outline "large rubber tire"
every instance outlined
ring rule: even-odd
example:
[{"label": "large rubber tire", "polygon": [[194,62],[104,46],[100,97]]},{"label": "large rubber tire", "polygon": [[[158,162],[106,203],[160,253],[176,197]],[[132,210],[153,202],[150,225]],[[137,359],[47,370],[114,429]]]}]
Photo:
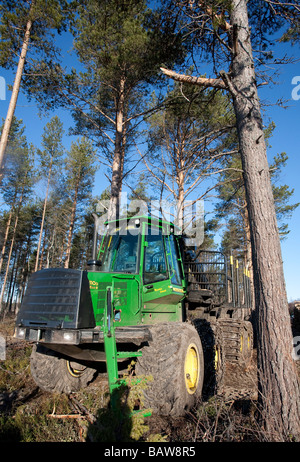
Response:
[{"label": "large rubber tire", "polygon": [[151,408],[153,413],[164,416],[182,416],[189,410],[201,399],[204,375],[204,361],[202,347],[200,338],[194,326],[187,323],[179,323],[163,323],[150,327],[152,338],[145,347],[141,349],[142,353],[142,357],[138,358],[136,366],[136,374],[141,375],[152,376],[153,381],[148,381],[147,386],[144,392],[144,407]]},{"label": "large rubber tire", "polygon": [[222,390],[223,381],[225,376],[226,364],[223,339],[222,330],[216,321],[212,320],[199,319],[195,319],[192,321],[200,337],[203,349],[204,357],[204,383],[203,394],[207,397],[214,395]]},{"label": "large rubber tire", "polygon": [[38,344],[33,346],[30,362],[31,374],[35,382],[42,390],[55,393],[64,393],[69,394],[86,387],[95,377],[97,373],[96,370],[79,363],[60,357],[56,352]]},{"label": "large rubber tire", "polygon": [[217,321],[218,322],[222,330],[224,345],[225,356],[227,361],[247,365],[250,363],[252,357],[253,351],[253,331],[251,322],[247,321],[243,321],[231,319],[222,319]]}]

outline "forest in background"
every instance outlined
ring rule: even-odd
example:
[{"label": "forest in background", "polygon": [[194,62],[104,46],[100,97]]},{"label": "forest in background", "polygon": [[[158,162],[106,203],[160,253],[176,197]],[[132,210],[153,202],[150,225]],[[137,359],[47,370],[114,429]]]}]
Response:
[{"label": "forest in background", "polygon": [[[15,1],[5,0],[0,5],[1,18],[0,66],[16,71],[8,113],[3,125],[0,143],[0,177],[3,201],[2,286],[1,294],[2,312],[12,311],[14,300],[21,299],[29,274],[44,265],[78,266],[84,264],[87,243],[77,252],[87,235],[82,237],[88,228],[89,206],[93,210],[92,186],[97,168],[104,170],[110,186],[98,196],[109,198],[109,217],[122,213],[119,197],[125,186],[131,190],[132,197],[173,199],[180,205],[175,213],[185,215],[185,201],[189,198],[196,201],[214,196],[215,216],[206,218],[206,245],[214,246],[213,237],[217,231],[223,234],[221,248],[241,255],[253,276],[254,300],[253,321],[257,345],[258,404],[260,425],[280,439],[300,441],[300,391],[297,370],[291,354],[293,341],[284,276],[280,240],[288,233],[287,218],[299,204],[291,204],[293,191],[280,183],[280,174],[288,159],[286,153],[277,153],[270,163],[266,152],[274,124],[266,123],[257,89],[273,81],[272,68],[294,62],[291,56],[275,56],[271,49],[277,41],[295,43],[299,41],[300,7],[297,0],[217,0],[171,0],[166,3],[135,0],[48,0]],[[44,131],[42,148],[36,149],[25,140],[21,122],[13,118],[20,86],[27,97],[36,103],[42,114],[56,114],[62,107],[74,118],[70,133],[78,139],[62,154],[59,132],[63,129],[59,119],[52,119]],[[71,68],[66,65],[60,46],[67,33],[72,35],[74,56]],[[46,195],[34,201],[34,186],[41,181],[46,183]],[[30,208],[34,203],[38,206],[35,214]]]},{"label": "forest in background", "polygon": [[[57,114],[45,125],[39,149],[25,138],[26,123],[14,117],[9,135],[1,189],[0,236],[1,303],[2,313],[15,310],[22,299],[30,273],[42,268],[55,267],[84,268],[91,255],[93,230],[93,214],[100,199],[114,199],[126,186],[129,200],[140,199],[146,201],[163,199],[181,204],[188,200],[213,200],[214,211],[206,218],[204,248],[215,248],[214,234],[222,235],[220,249],[226,253],[233,251],[251,269],[250,230],[234,111],[231,100],[225,91],[169,81],[160,71],[161,65],[184,68],[189,75],[195,70],[197,59],[189,27],[176,17],[168,14],[172,9],[172,2],[166,7],[151,9],[144,1],[110,2],[84,1],[70,2],[50,1],[43,9],[39,1],[32,2],[30,11],[27,2],[2,2],[0,65],[14,68],[28,18],[33,15],[30,38],[22,81],[22,90],[36,101],[42,113],[56,113],[60,107],[71,111],[74,123],[71,127],[65,127]],[[293,204],[293,190],[279,180],[288,159],[287,153],[277,153],[270,167],[277,217],[282,239],[288,232],[288,219],[298,204]],[[71,70],[64,67],[61,46],[65,34],[72,34],[75,60]],[[104,171],[111,186],[94,195],[95,174],[100,170]],[[67,132],[78,137],[69,150],[65,149],[62,142],[63,132]],[[264,128],[266,140],[270,139],[275,126],[272,122]],[[37,194],[37,185],[43,185],[44,198]]]}]

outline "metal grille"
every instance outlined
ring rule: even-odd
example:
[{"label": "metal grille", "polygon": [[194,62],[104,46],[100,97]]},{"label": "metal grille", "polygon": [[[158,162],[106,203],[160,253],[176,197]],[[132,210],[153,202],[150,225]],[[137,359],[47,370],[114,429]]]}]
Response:
[{"label": "metal grille", "polygon": [[189,290],[193,291],[202,290],[206,290],[211,292],[213,296],[213,305],[219,305],[226,303],[230,304],[234,307],[251,307],[251,292],[249,271],[246,271],[243,265],[231,256],[228,262],[225,256],[220,251],[200,251],[196,259],[184,260],[184,268],[185,274],[188,284]]},{"label": "metal grille", "polygon": [[28,327],[32,326],[49,327],[60,327],[77,328],[91,326],[93,323],[93,313],[86,273],[79,270],[64,269],[56,268],[54,269],[45,269],[32,274],[28,283],[27,289],[17,316],[17,325],[22,325]]},{"label": "metal grille", "polygon": [[227,298],[227,266],[225,257],[221,252],[213,251],[201,251],[195,261],[184,261],[184,269],[186,277],[189,284],[190,290],[199,290],[203,289],[211,291],[214,296],[214,304],[220,304],[225,302]]}]

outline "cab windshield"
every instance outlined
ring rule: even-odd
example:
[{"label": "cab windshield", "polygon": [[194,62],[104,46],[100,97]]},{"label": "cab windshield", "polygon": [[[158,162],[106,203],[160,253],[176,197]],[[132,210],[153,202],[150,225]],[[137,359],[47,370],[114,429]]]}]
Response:
[{"label": "cab windshield", "polygon": [[123,234],[118,233],[111,235],[107,235],[105,236],[102,244],[100,253],[101,269],[102,272],[113,272],[134,273],[138,273],[138,253],[139,235],[132,235],[128,232]]}]

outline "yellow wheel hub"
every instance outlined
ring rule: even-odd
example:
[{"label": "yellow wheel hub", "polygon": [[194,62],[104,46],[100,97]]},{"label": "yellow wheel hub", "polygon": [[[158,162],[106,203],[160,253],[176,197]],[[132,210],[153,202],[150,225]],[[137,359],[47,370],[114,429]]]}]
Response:
[{"label": "yellow wheel hub", "polygon": [[184,371],[185,377],[185,382],[186,388],[189,394],[194,394],[197,388],[199,379],[200,368],[200,364],[198,350],[195,344],[190,344],[187,351],[185,359]]},{"label": "yellow wheel hub", "polygon": [[80,365],[69,361],[67,361],[67,369],[70,375],[74,377],[78,378],[82,376],[86,368],[86,367]]},{"label": "yellow wheel hub", "polygon": [[214,356],[214,365],[215,371],[218,371],[220,366],[220,355],[219,348],[217,347],[215,347],[214,352],[215,353]]},{"label": "yellow wheel hub", "polygon": [[241,335],[240,340],[240,352],[243,353],[244,347],[244,337],[245,336]]}]

